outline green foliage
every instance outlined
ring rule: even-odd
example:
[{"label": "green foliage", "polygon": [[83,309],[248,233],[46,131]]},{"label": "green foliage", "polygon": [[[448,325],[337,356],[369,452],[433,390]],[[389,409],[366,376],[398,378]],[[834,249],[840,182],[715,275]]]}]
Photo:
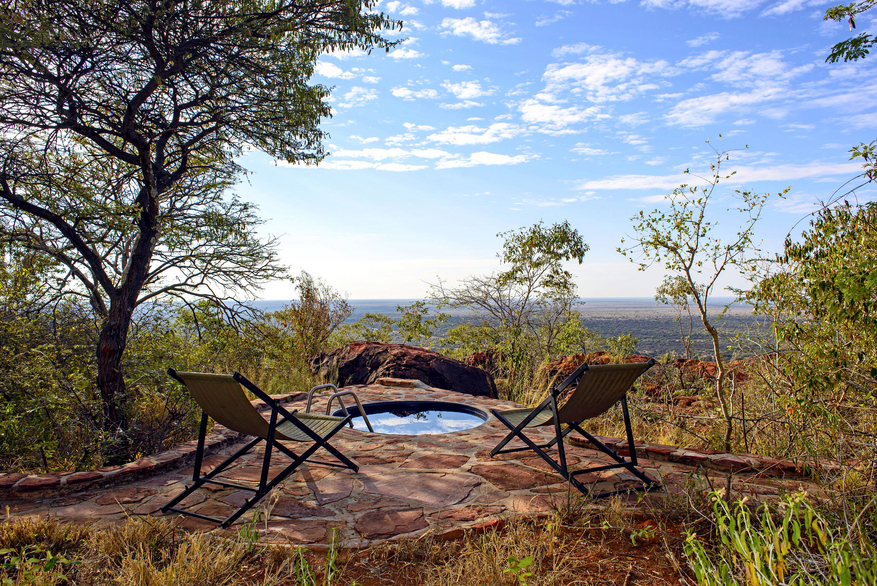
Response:
[{"label": "green foliage", "polygon": [[[846,204],[822,211],[797,242],[787,239],[784,252],[771,265],[769,274],[762,276],[748,296],[758,312],[772,316],[781,351],[778,357],[778,367],[785,373],[784,396],[790,410],[800,410],[800,416],[823,421],[822,427],[834,429],[833,437],[872,437],[873,431],[862,425],[864,415],[874,407],[877,390],[877,246],[877,204],[870,203],[856,207]],[[842,457],[847,458],[862,450],[853,447],[854,441]]]},{"label": "green foliage", "polygon": [[710,203],[717,195],[716,190],[721,181],[729,179],[734,173],[726,175],[721,171],[722,164],[730,160],[729,152],[712,147],[716,155],[716,162],[710,166],[710,176],[701,178],[702,186],[684,184],[674,190],[667,198],[668,209],[664,211],[656,209],[649,213],[641,211],[632,218],[636,235],[628,247],[624,247],[625,239],[618,250],[643,270],[655,264],[662,264],[672,275],[671,289],[674,297],[690,298],[699,313],[703,326],[713,340],[713,354],[717,365],[716,394],[726,426],[726,430],[722,448],[729,451],[733,427],[733,406],[729,401],[724,385],[726,371],[718,330],[709,312],[709,300],[715,291],[719,279],[727,269],[746,265],[746,257],[755,250],[753,239],[754,228],[769,197],[744,190],[734,190],[734,198],[740,202],[736,212],[743,217],[742,224],[731,238],[724,240],[717,235],[717,223]]},{"label": "green foliage", "polygon": [[359,321],[352,324],[344,324],[339,327],[330,339],[329,346],[338,347],[359,341],[389,343],[393,341],[393,327],[397,321],[384,314],[367,312]]},{"label": "green foliage", "polygon": [[557,352],[557,339],[565,324],[576,301],[576,287],[571,273],[564,268],[563,262],[574,260],[581,263],[588,248],[579,232],[566,222],[545,226],[540,222],[530,227],[497,234],[505,240],[498,256],[507,269],[495,274],[470,278],[457,288],[448,288],[441,282],[432,289],[431,296],[438,305],[469,309],[488,315],[487,319],[477,324],[467,324],[450,330],[446,344],[456,347],[458,352],[492,350],[500,363],[500,375],[507,377],[509,388],[516,388],[530,379],[541,361]]},{"label": "green foliage", "polygon": [[312,356],[325,350],[332,335],[352,313],[353,309],[343,297],[328,285],[314,278],[305,271],[295,280],[298,299],[285,308],[270,315],[269,320],[279,329],[276,333],[280,345],[285,345],[282,350],[283,358],[302,365]]},{"label": "green foliage", "polygon": [[77,563],[68,559],[62,554],[55,555],[49,550],[44,550],[38,546],[26,546],[19,550],[8,548],[0,549],[0,585],[9,586],[36,584],[45,585],[66,583],[67,579],[64,574],[63,566]]},{"label": "green foliage", "polygon": [[711,496],[713,503],[713,520],[717,539],[716,548],[712,549],[694,533],[688,532],[684,546],[685,554],[699,584],[703,586],[771,586],[776,584],[815,585],[877,585],[877,552],[867,537],[857,534],[855,525],[848,531],[840,530],[811,505],[805,492],[787,495],[774,507],[763,503],[757,516],[743,499],[730,505],[715,491]]},{"label": "green foliage", "polygon": [[404,343],[419,346],[429,347],[431,339],[437,328],[448,321],[449,315],[439,312],[432,318],[427,317],[429,313],[429,305],[423,301],[416,301],[407,306],[397,306],[397,311],[401,313],[401,318],[397,321],[398,333]]},{"label": "green foliage", "polygon": [[[825,61],[829,63],[835,63],[842,59],[844,62],[853,61],[863,58],[870,52],[870,48],[877,42],[877,37],[863,33],[857,36],[834,45],[830,54]],[[837,5],[827,10],[822,20],[833,20],[839,22],[847,20],[851,32],[856,28],[855,17],[869,10],[877,4],[877,0],[863,0],[845,5]]]}]

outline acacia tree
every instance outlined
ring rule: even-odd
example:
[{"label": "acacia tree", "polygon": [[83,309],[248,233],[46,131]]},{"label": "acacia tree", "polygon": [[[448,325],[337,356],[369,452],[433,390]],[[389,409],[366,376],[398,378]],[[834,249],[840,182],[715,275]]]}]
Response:
[{"label": "acacia tree", "polygon": [[709,218],[710,205],[719,195],[716,190],[720,182],[732,176],[722,174],[721,164],[729,160],[729,152],[712,147],[716,154],[716,162],[710,166],[710,176],[701,179],[706,183],[701,187],[684,184],[674,190],[667,198],[668,209],[664,212],[656,209],[648,214],[642,211],[632,218],[636,234],[626,248],[624,238],[618,250],[643,270],[659,262],[669,271],[682,278],[687,289],[686,293],[696,306],[704,328],[711,338],[717,369],[716,394],[725,424],[724,449],[729,451],[733,427],[733,407],[724,387],[727,370],[715,321],[709,312],[711,298],[716,290],[719,278],[729,268],[743,266],[747,255],[753,250],[753,233],[754,227],[769,196],[738,190],[733,193],[739,204],[737,210],[744,218],[734,237],[728,242],[723,242],[716,234],[717,223]]},{"label": "acacia tree", "polygon": [[319,120],[330,113],[325,86],[307,84],[319,55],[326,51],[391,46],[379,33],[398,24],[373,11],[374,0],[232,0],[224,3],[195,0],[13,0],[0,7],[0,197],[3,237],[57,259],[67,270],[61,285],[69,294],[86,296],[102,323],[96,353],[105,431],[117,432],[127,427],[125,385],[121,364],[134,309],[159,295],[201,296],[220,301],[278,274],[275,252],[253,234],[257,219],[251,206],[222,194],[243,172],[234,159],[249,147],[291,162],[318,163],[324,156]]},{"label": "acacia tree", "polygon": [[441,281],[432,290],[432,297],[440,306],[465,307],[486,313],[498,326],[504,346],[503,350],[511,361],[513,371],[517,366],[527,337],[539,341],[541,354],[549,354],[562,327],[576,300],[576,288],[572,274],[563,267],[563,261],[577,260],[580,265],[589,248],[577,230],[566,221],[546,227],[540,222],[530,227],[497,234],[504,239],[502,252],[496,254],[507,269],[493,275],[470,277],[458,288],[447,288]]}]

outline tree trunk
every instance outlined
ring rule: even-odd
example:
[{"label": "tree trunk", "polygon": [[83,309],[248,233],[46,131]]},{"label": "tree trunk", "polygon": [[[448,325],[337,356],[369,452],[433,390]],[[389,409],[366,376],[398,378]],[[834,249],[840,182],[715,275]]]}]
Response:
[{"label": "tree trunk", "polygon": [[97,360],[98,370],[97,383],[101,396],[103,415],[103,429],[114,436],[127,431],[129,422],[126,411],[125,386],[121,365],[122,356],[126,346],[128,329],[131,322],[133,307],[129,311],[118,297],[111,300],[108,314],[101,328],[97,346]]},{"label": "tree trunk", "polygon": [[723,447],[724,451],[730,452],[731,448],[731,440],[733,424],[732,411],[724,391],[724,380],[726,376],[726,371],[723,356],[722,357],[718,333],[714,326],[703,316],[703,321],[704,325],[712,339],[715,358],[718,372],[716,384],[716,393],[724,420],[726,425]]}]

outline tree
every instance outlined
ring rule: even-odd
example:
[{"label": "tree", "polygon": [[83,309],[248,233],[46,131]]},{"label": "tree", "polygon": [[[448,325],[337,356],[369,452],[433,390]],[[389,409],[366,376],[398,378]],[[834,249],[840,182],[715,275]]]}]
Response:
[{"label": "tree", "polygon": [[449,320],[449,315],[439,312],[433,318],[428,318],[429,310],[428,304],[423,301],[415,301],[407,306],[396,306],[397,310],[401,316],[397,323],[399,334],[403,342],[407,344],[412,343],[419,345],[428,344],[436,329]]},{"label": "tree", "polygon": [[540,355],[546,356],[551,353],[557,336],[576,300],[576,288],[572,274],[563,267],[563,261],[577,260],[580,265],[589,248],[577,230],[566,221],[546,227],[541,221],[530,227],[497,234],[505,240],[498,256],[507,269],[495,274],[470,278],[457,288],[448,288],[440,281],[432,290],[432,298],[441,306],[463,307],[486,313],[502,333],[503,347],[501,351],[510,363],[513,372],[522,365],[528,338],[537,341]]},{"label": "tree", "polygon": [[[692,313],[692,307],[693,299],[690,294],[690,285],[687,279],[682,275],[666,275],[661,285],[656,289],[655,300],[659,303],[672,306],[677,312],[675,320],[679,323],[680,337],[685,353],[685,358],[692,359],[692,337],[694,325],[694,317]],[[683,311],[688,318],[683,318]]]},{"label": "tree", "polygon": [[291,162],[318,163],[324,156],[319,120],[331,113],[324,101],[329,89],[308,83],[319,55],[326,51],[391,46],[379,34],[384,28],[402,25],[372,11],[373,0],[233,0],[222,4],[200,0],[44,0],[4,4],[0,11],[0,191],[3,237],[53,258],[65,267],[64,294],[85,296],[103,322],[96,351],[105,430],[124,431],[127,422],[125,385],[121,362],[134,309],[160,295],[209,298],[223,303],[281,273],[271,241],[263,243],[253,234],[258,221],[251,206],[224,194],[243,172],[234,159],[249,147]]},{"label": "tree", "polygon": [[684,279],[685,294],[691,298],[698,311],[704,328],[712,340],[713,352],[717,367],[716,394],[726,426],[723,444],[725,450],[729,450],[733,427],[733,408],[725,389],[725,381],[727,370],[715,321],[709,314],[710,300],[716,289],[719,278],[727,269],[744,265],[747,254],[753,250],[753,233],[754,227],[769,196],[755,194],[748,191],[735,191],[734,196],[739,202],[738,212],[744,215],[743,222],[730,242],[724,243],[716,234],[717,222],[708,219],[708,210],[712,212],[710,205],[718,195],[716,190],[720,182],[732,176],[722,174],[721,165],[730,159],[729,152],[712,147],[716,155],[716,162],[710,166],[710,176],[701,179],[706,183],[701,187],[684,184],[674,190],[668,197],[669,210],[665,211],[655,210],[647,214],[642,211],[632,218],[636,235],[629,246],[624,247],[625,239],[618,250],[643,270],[659,262],[669,271]]},{"label": "tree", "polygon": [[[870,49],[877,43],[877,36],[862,33],[857,36],[835,44],[826,60],[827,63],[837,63],[841,58],[845,62],[862,60],[870,53]],[[824,16],[824,20],[833,20],[838,22],[847,21],[851,32],[856,28],[855,17],[877,6],[877,0],[861,0],[845,5],[841,4],[828,9]],[[852,160],[860,159],[864,161],[864,177],[869,181],[877,180],[877,141],[873,141],[869,144],[862,143],[850,150]]]},{"label": "tree", "polygon": [[[784,371],[791,375],[793,408],[802,407],[806,414],[828,416],[845,425],[844,434],[868,436],[868,444],[874,439],[867,427],[858,425],[873,408],[877,388],[877,204],[872,202],[861,206],[842,205],[823,210],[796,242],[787,237],[783,253],[770,265],[771,273],[762,277],[750,293],[749,298],[758,312],[775,315],[774,327],[784,351],[778,355]],[[851,415],[862,406],[862,414]]]},{"label": "tree", "polygon": [[354,312],[348,301],[330,286],[303,271],[295,280],[298,300],[279,311],[273,312],[269,317],[280,329],[289,342],[286,359],[305,367],[308,359],[312,356],[326,350],[327,343],[332,335],[345,320]]}]

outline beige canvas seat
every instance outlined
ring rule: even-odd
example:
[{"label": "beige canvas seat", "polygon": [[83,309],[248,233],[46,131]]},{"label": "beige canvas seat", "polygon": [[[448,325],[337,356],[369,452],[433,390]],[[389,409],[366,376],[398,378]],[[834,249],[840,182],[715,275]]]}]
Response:
[{"label": "beige canvas seat", "polygon": [[[184,385],[201,408],[202,412],[192,483],[186,490],[162,507],[162,512],[172,511],[219,523],[224,527],[229,526],[304,462],[309,462],[358,470],[358,465],[327,443],[351,418],[288,411],[239,373],[233,375],[186,372],[179,372],[169,369],[168,374]],[[219,519],[175,507],[183,500],[206,483],[250,491],[255,494],[227,519]],[[208,417],[229,429],[255,438],[207,474],[201,474]],[[255,488],[216,479],[218,475],[264,440],[265,449],[259,483]],[[268,475],[274,448],[290,458],[293,462],[269,480]],[[251,392],[271,409],[270,420],[266,420],[247,398],[244,389]],[[319,448],[323,448],[335,457],[339,462],[322,462],[309,459]],[[291,441],[309,444],[299,455],[285,446],[280,441]]]},{"label": "beige canvas seat", "polygon": [[[499,420],[510,429],[510,433],[491,451],[491,455],[529,450],[533,450],[565,479],[584,494],[591,494],[590,490],[575,477],[579,475],[624,467],[643,483],[636,489],[648,489],[658,486],[657,482],[646,475],[638,466],[626,394],[633,386],[635,381],[653,365],[655,360],[643,363],[592,365],[582,364],[577,370],[559,385],[551,390],[550,396],[535,408],[491,411]],[[626,459],[580,427],[585,420],[601,415],[616,404],[620,402],[624,419],[630,456]],[[592,444],[615,460],[615,464],[592,467],[571,472],[567,465],[563,439],[574,430],[589,440]],[[552,426],[556,436],[546,444],[538,445],[524,433],[528,428]],[[560,394],[574,384],[577,385],[563,405],[557,405]],[[526,447],[502,449],[515,438],[524,442]],[[557,445],[557,459],[553,458],[547,451]],[[591,495],[597,498],[615,494],[619,491]]]}]

